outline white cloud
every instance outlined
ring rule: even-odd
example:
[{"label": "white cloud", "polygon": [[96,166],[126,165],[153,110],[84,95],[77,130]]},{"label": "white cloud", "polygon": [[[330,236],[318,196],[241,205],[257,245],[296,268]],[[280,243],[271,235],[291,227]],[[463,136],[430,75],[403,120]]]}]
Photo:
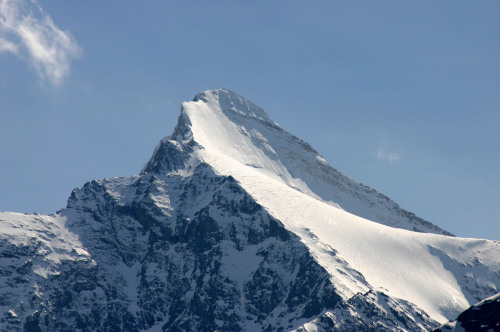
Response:
[{"label": "white cloud", "polygon": [[0,52],[10,52],[24,59],[28,60],[35,69],[40,77],[48,80],[55,85],[60,85],[64,79],[69,73],[71,60],[80,55],[80,48],[72,36],[67,31],[63,31],[57,27],[51,18],[35,1],[29,2],[25,2],[21,0],[0,0]]},{"label": "white cloud", "polygon": [[17,54],[18,50],[18,49],[17,45],[7,40],[0,38],[0,52],[10,52],[16,54]]},{"label": "white cloud", "polygon": [[377,159],[382,160],[387,160],[392,164],[397,163],[399,162],[401,158],[401,154],[396,152],[390,152],[384,151],[386,150],[382,148],[380,149],[379,149],[376,155]]}]

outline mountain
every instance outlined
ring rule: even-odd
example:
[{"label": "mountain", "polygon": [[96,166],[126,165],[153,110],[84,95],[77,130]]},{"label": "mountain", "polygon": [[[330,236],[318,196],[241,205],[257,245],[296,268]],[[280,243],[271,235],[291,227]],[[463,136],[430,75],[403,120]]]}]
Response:
[{"label": "mountain", "polygon": [[178,123],[172,135],[163,138],[138,176],[91,181],[72,192],[66,208],[52,215],[0,212],[0,331],[216,331],[332,331],[409,331],[428,330],[453,319],[470,305],[498,292],[500,287],[500,242],[486,240],[458,238],[405,210],[384,195],[353,180],[333,168],[308,144],[287,132],[269,118],[264,110],[231,91],[221,89],[201,92],[190,102],[183,103]]},{"label": "mountain", "polygon": [[459,315],[455,321],[451,321],[434,330],[434,332],[458,331],[475,332],[484,332],[491,331],[495,332],[500,331],[500,293],[499,293],[472,306]]}]

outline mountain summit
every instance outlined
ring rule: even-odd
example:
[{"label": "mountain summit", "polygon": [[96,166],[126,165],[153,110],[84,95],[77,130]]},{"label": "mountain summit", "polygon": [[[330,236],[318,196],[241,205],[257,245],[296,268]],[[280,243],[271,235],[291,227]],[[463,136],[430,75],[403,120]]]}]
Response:
[{"label": "mountain summit", "polygon": [[[236,93],[223,89],[204,91],[197,95],[192,102],[183,103],[180,120],[173,135],[164,139],[161,144],[170,144],[174,141],[179,143],[192,139],[200,147],[231,159],[241,164],[239,167],[250,167],[269,178],[293,188],[306,195],[359,216],[388,226],[423,232],[447,235],[451,234],[403,209],[384,195],[351,179],[327,164],[323,157],[307,143],[286,131],[270,119],[266,111]],[[152,159],[156,163],[159,157],[155,154]],[[168,158],[163,162],[169,164]]]},{"label": "mountain summit", "polygon": [[191,101],[183,103],[178,123],[172,135],[163,138],[138,176],[91,181],[72,192],[66,208],[53,215],[32,215],[4,212],[0,217],[0,329],[36,331],[78,330],[87,331],[206,331],[223,330],[246,331],[427,330],[454,318],[470,305],[498,292],[500,285],[500,244],[494,241],[458,238],[405,210],[384,195],[353,180],[331,167],[310,145],[281,128],[258,106],[228,89],[204,91]]}]

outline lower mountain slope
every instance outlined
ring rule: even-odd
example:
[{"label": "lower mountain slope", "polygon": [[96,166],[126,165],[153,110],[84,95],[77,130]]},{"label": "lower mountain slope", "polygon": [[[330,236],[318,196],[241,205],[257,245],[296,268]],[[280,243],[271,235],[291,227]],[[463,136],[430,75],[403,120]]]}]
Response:
[{"label": "lower mountain slope", "polygon": [[[56,215],[46,216],[5,213],[0,214],[2,228],[0,258],[2,288],[0,292],[0,326],[3,331],[62,331],[66,330],[99,331],[179,330],[194,331],[230,330],[235,331],[274,331],[299,329],[306,323],[330,312],[346,314],[369,307],[374,309],[363,314],[365,321],[380,311],[371,297],[360,294],[345,302],[331,281],[331,276],[313,257],[307,247],[298,236],[285,229],[280,221],[272,217],[246,193],[232,177],[217,175],[209,165],[200,162],[189,175],[170,174],[164,178],[148,173],[137,177],[115,178],[90,182],[72,193],[67,208]],[[423,330],[438,324],[414,306],[406,304],[400,315],[387,320],[386,329],[410,321],[412,329]],[[387,312],[403,308],[398,301],[384,305]]]}]

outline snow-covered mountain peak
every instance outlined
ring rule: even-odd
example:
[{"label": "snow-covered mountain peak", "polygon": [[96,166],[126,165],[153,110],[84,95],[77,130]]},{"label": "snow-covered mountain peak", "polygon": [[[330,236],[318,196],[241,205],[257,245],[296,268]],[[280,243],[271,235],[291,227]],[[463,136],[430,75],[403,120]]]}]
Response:
[{"label": "snow-covered mountain peak", "polygon": [[188,163],[194,166],[193,161],[204,159],[197,151],[202,150],[219,154],[236,162],[239,168],[256,171],[269,179],[285,185],[311,197],[364,218],[394,227],[402,228],[414,231],[451,235],[451,234],[403,209],[390,199],[372,189],[357,182],[330,166],[321,155],[307,143],[282,128],[270,118],[265,110],[234,92],[224,89],[204,91],[196,95],[193,101],[183,103],[179,121],[172,135],[163,139],[143,171],[146,172],[154,170],[165,173],[175,170],[184,170]]},{"label": "snow-covered mountain peak", "polygon": [[66,208],[51,216],[0,213],[0,331],[60,331],[64,330],[119,331],[272,331],[276,330],[299,331],[424,331],[455,318],[463,309],[500,291],[500,242],[443,236],[446,232],[405,210],[384,195],[353,180],[333,168],[309,145],[272,122],[262,109],[230,91],[215,90],[201,93],[193,101],[184,103],[175,132],[161,141],[140,175],[91,181],[72,192]]},{"label": "snow-covered mountain peak", "polygon": [[[201,92],[193,101],[183,103],[179,122],[172,136],[164,138],[142,173],[150,173],[166,182],[173,174],[188,178],[200,164],[207,165],[218,175],[232,178],[272,216],[283,222],[285,228],[298,235],[314,254],[315,258],[346,289],[339,291],[346,299],[358,292],[366,292],[372,287],[381,287],[391,296],[412,302],[421,308],[437,321],[449,319],[468,306],[475,291],[462,290],[456,276],[463,272],[453,267],[450,273],[442,262],[456,261],[450,250],[440,250],[449,244],[454,248],[463,244],[460,240],[387,228],[376,223],[406,230],[444,235],[451,234],[403,209],[386,196],[350,178],[332,167],[308,144],[273,122],[261,108],[234,93],[223,90]],[[339,256],[365,277],[359,279],[343,269],[331,254],[338,249]],[[485,295],[496,290],[496,284],[485,287]],[[415,269],[428,272],[428,277],[412,273]],[[331,244],[335,245],[335,251],[329,249]]]},{"label": "snow-covered mountain peak", "polygon": [[232,91],[225,89],[218,89],[214,90],[209,90],[199,93],[194,97],[193,102],[197,102],[201,101],[208,104],[212,109],[219,110],[223,112],[234,112],[246,117],[250,117],[265,121],[272,122],[265,110],[243,97]]}]

